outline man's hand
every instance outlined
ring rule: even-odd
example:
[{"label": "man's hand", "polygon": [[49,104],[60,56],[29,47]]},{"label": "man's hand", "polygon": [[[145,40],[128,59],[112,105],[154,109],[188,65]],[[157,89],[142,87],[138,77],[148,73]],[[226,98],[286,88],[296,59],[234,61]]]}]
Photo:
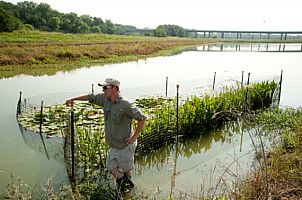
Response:
[{"label": "man's hand", "polygon": [[72,106],[74,102],[75,101],[71,99],[67,99],[69,100],[66,100],[65,104],[68,106]]},{"label": "man's hand", "polygon": [[145,119],[138,121],[138,123],[135,132],[134,130],[134,134],[133,132],[130,137],[126,139],[126,143],[128,144],[132,144],[136,142],[137,138],[139,137],[142,130],[144,126],[145,122],[146,119]]},{"label": "man's hand", "polygon": [[132,144],[136,142],[137,138],[133,133],[129,138],[126,139],[126,143],[128,144]]}]

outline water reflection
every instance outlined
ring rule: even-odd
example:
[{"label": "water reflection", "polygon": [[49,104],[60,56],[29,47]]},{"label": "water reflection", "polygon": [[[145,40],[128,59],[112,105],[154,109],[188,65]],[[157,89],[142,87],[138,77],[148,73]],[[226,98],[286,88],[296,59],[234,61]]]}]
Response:
[{"label": "water reflection", "polygon": [[193,48],[196,51],[217,51],[215,52],[223,51],[227,51],[232,52],[236,51],[257,52],[302,52],[302,44],[300,43],[223,43],[221,44],[207,45]]},{"label": "water reflection", "polygon": [[20,131],[26,145],[36,151],[47,157],[48,160],[54,160],[63,165],[64,165],[64,156],[63,143],[63,139],[59,137],[55,137],[49,138],[27,129],[23,127],[18,123]]},{"label": "water reflection", "polygon": [[[254,131],[250,128],[243,128],[239,122],[226,123],[222,128],[209,132],[205,133],[201,136],[189,138],[182,138],[178,145],[170,145],[162,147],[160,150],[150,153],[145,156],[138,158],[136,162],[135,179],[139,189],[148,194],[157,195],[157,197],[168,197],[172,186],[174,195],[180,191],[185,192],[191,190],[196,193],[196,188],[202,187],[207,190],[214,186],[217,182],[219,178],[219,171],[223,170],[221,166],[231,165],[230,169],[236,169],[241,168],[243,172],[249,169],[251,163],[252,151],[251,140],[249,136],[249,132]],[[240,161],[236,162],[233,160],[241,157]],[[218,168],[218,162],[222,165]],[[215,170],[211,170],[214,166]],[[206,177],[210,175],[212,177]]]}]

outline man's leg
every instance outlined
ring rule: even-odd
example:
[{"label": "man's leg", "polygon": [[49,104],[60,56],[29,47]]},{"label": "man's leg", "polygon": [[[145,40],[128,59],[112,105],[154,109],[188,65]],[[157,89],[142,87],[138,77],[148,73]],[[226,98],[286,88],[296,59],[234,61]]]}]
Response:
[{"label": "man's leg", "polygon": [[124,174],[119,168],[115,168],[111,169],[111,172],[116,180],[121,178],[125,175]]},{"label": "man's leg", "polygon": [[132,171],[134,167],[134,157],[136,146],[136,144],[130,144],[126,146],[121,153],[119,158],[120,158],[119,166],[123,169],[124,173],[124,185],[129,189],[133,188],[134,186],[134,184],[131,179],[132,175]]},{"label": "man's leg", "polygon": [[109,171],[113,176],[118,186],[120,186],[122,183],[124,176],[124,172],[119,168],[118,159],[117,161],[118,150],[113,148],[109,150],[109,153],[107,157],[106,164],[107,168]]},{"label": "man's leg", "polygon": [[133,188],[134,186],[134,184],[131,179],[132,171],[133,170],[129,170],[125,172],[124,173],[124,181],[126,185],[130,188]]},{"label": "man's leg", "polygon": [[132,170],[128,170],[127,172],[126,170],[124,174],[128,177],[131,177],[132,175]]},{"label": "man's leg", "polygon": [[111,172],[113,175],[115,179],[115,181],[117,185],[118,189],[122,189],[122,188],[125,183],[125,174],[122,170],[118,168],[115,168],[111,170]]}]

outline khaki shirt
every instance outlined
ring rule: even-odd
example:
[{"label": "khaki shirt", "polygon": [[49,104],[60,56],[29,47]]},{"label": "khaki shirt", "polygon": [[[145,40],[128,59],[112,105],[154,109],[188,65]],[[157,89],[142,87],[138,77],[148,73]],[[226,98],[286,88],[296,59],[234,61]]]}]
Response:
[{"label": "khaki shirt", "polygon": [[125,140],[131,135],[132,130],[131,125],[133,119],[140,121],[146,119],[146,115],[143,113],[128,100],[123,97],[124,96],[119,95],[113,104],[110,99],[106,98],[104,94],[100,93],[101,94],[89,94],[89,102],[102,106],[104,111],[105,131],[105,135],[106,143],[111,147],[121,149],[128,145]]}]

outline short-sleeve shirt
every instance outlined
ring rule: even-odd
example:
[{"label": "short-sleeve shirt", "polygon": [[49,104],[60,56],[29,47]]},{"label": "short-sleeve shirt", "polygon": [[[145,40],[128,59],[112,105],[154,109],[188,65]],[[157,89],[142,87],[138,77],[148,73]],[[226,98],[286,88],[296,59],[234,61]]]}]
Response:
[{"label": "short-sleeve shirt", "polygon": [[121,149],[127,146],[126,139],[130,137],[132,130],[131,124],[133,119],[140,121],[146,119],[146,115],[127,99],[120,95],[118,95],[115,102],[113,102],[104,95],[104,93],[96,94],[96,95],[92,93],[88,95],[90,103],[93,103],[102,106],[104,111],[105,131],[105,135],[106,143],[110,146],[108,147],[114,148]]}]

